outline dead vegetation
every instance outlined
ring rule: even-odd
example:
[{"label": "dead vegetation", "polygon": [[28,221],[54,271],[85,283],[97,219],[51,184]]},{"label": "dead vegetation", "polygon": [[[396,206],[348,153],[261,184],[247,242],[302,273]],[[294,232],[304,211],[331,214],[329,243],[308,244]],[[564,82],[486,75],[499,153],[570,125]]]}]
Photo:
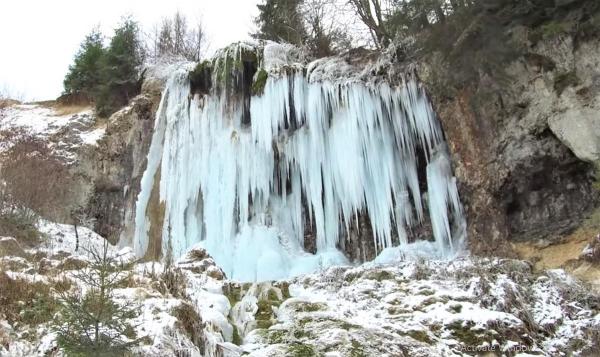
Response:
[{"label": "dead vegetation", "polygon": [[[21,322],[26,324],[35,325],[51,320],[57,309],[58,305],[53,293],[53,288],[50,284],[40,281],[32,281],[22,278],[12,278],[4,272],[0,272],[0,316],[10,322]],[[64,289],[68,286],[62,279],[58,285],[60,289]]]},{"label": "dead vegetation", "polygon": [[16,100],[5,98],[1,98],[0,96],[0,109],[8,108],[8,107],[19,104],[22,102]]},{"label": "dead vegetation", "polygon": [[74,178],[68,166],[63,162],[62,158],[56,155],[43,139],[34,136],[21,129],[13,129],[0,132],[0,142],[5,143],[4,150],[0,152],[0,183],[0,235],[16,237],[22,244],[31,246],[40,239],[40,235],[35,225],[40,215],[51,218],[59,211],[70,205],[75,194],[73,190]]},{"label": "dead vegetation", "polygon": [[0,88],[0,109],[2,109],[15,105],[20,104],[22,99],[23,95],[16,94],[11,90],[5,86],[2,88]]},{"label": "dead vegetation", "polygon": [[69,115],[80,113],[84,111],[92,109],[90,105],[70,105],[56,104],[53,108],[55,111],[56,115],[60,116],[64,116]]},{"label": "dead vegetation", "polygon": [[93,103],[89,99],[84,97],[68,96],[64,95],[55,100],[42,101],[38,101],[30,103],[35,105],[53,110],[56,116],[64,116],[76,114],[89,110],[93,110]]},{"label": "dead vegetation", "polygon": [[181,304],[174,308],[171,314],[177,318],[177,324],[179,324],[186,333],[192,342],[202,350],[204,350],[204,338],[203,329],[204,325],[200,316],[191,304],[183,301]]}]

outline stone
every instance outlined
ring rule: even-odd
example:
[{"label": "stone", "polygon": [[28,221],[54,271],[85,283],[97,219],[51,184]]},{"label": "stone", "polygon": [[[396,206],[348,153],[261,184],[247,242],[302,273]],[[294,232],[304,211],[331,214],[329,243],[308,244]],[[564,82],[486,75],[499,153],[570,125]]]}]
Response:
[{"label": "stone", "polygon": [[600,160],[600,117],[599,112],[600,108],[587,108],[575,107],[569,109],[563,113],[549,118],[548,123],[551,130],[564,144],[568,146],[571,150],[579,159],[592,163],[598,163]]}]

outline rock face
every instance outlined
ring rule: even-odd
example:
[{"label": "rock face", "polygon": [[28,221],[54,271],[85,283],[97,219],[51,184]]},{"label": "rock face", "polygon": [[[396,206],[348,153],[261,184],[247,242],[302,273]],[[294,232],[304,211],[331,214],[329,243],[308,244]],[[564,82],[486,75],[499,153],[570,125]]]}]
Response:
[{"label": "rock face", "polygon": [[110,117],[105,137],[99,143],[99,148],[93,161],[96,168],[97,178],[94,184],[94,192],[91,198],[89,209],[91,216],[96,219],[95,231],[113,242],[117,241],[121,236],[127,236],[131,232],[139,185],[145,166],[146,157],[150,141],[158,99],[148,94],[143,94],[134,98],[130,104]]},{"label": "rock face", "polygon": [[[593,188],[594,164],[598,162],[600,126],[598,111],[600,67],[600,43],[596,40],[576,44],[572,37],[566,35],[540,41],[536,44],[527,43],[530,53],[513,61],[508,67],[509,83],[501,83],[485,76],[477,84],[450,96],[435,88],[432,93],[450,145],[456,174],[460,182],[460,192],[467,211],[470,248],[477,253],[508,253],[506,240],[527,240],[546,239],[552,241],[571,230],[585,218],[598,202],[598,194]],[[434,60],[421,65],[421,76],[430,88],[440,87],[433,73]]]},{"label": "rock face", "polygon": [[146,158],[153,130],[155,117],[163,86],[174,65],[160,65],[155,67],[151,67],[144,71],[144,81],[142,87],[142,93],[131,101],[128,106],[113,114],[109,120],[104,138],[98,144],[99,148],[90,160],[96,173],[96,179],[94,185],[94,192],[90,200],[88,210],[91,216],[95,218],[95,231],[113,242],[123,238],[123,242],[128,242],[133,235],[135,206],[140,186],[140,181],[146,166]]}]

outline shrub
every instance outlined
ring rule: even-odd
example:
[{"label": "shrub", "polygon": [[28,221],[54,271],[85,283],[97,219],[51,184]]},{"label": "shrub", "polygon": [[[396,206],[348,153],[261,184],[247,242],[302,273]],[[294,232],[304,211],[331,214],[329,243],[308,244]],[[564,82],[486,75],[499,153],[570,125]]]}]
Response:
[{"label": "shrub", "polygon": [[568,72],[560,73],[555,77],[554,84],[554,88],[558,95],[560,96],[566,88],[576,86],[580,81],[575,71],[570,71]]},{"label": "shrub", "polygon": [[15,129],[0,132],[0,140],[6,144],[6,149],[0,152],[0,160],[2,164],[0,172],[0,235],[15,237],[21,242],[27,245],[31,245],[37,242],[41,236],[36,227],[38,215],[54,218],[58,216],[63,208],[72,204],[75,194],[73,190],[74,177],[61,157],[55,154],[42,139],[36,137],[22,130]]},{"label": "shrub", "polygon": [[196,346],[200,347],[201,350],[204,350],[203,327],[202,319],[192,305],[183,301],[182,303],[173,309],[172,313],[177,319],[177,323],[181,326],[188,336]]},{"label": "shrub", "polygon": [[568,32],[568,28],[567,24],[561,23],[557,21],[552,21],[546,24],[545,24],[540,27],[541,34],[543,39],[548,39],[556,37],[561,34]]},{"label": "shrub", "polygon": [[26,246],[34,246],[39,242],[42,237],[42,235],[36,227],[35,220],[25,215],[20,214],[17,210],[14,212],[6,212],[0,214],[0,236],[12,237],[18,240],[22,244]]}]

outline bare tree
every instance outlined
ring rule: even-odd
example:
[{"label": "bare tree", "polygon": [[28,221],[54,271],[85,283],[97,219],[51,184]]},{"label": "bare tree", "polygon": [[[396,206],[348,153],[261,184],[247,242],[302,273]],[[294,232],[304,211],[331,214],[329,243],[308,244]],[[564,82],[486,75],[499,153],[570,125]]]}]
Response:
[{"label": "bare tree", "polygon": [[0,109],[16,104],[20,103],[23,99],[25,97],[23,93],[18,93],[5,84],[0,89]]},{"label": "bare tree", "polygon": [[165,18],[162,22],[160,29],[158,41],[158,56],[164,56],[162,55],[172,54],[174,49],[173,30],[172,20]]},{"label": "bare tree", "polygon": [[388,12],[392,8],[392,4],[390,0],[348,0],[348,2],[353,8],[356,14],[368,29],[375,44],[378,48],[382,48],[388,45],[392,39],[390,34],[386,27],[385,22]]},{"label": "bare tree", "polygon": [[341,22],[336,19],[340,11],[340,3],[336,0],[305,0],[301,8],[302,14],[305,21],[308,34],[307,44],[310,48],[312,53],[317,57],[323,57],[333,55],[351,47],[352,40],[345,26]]},{"label": "bare tree", "polygon": [[190,27],[187,18],[178,11],[172,18],[163,18],[160,25],[155,25],[151,48],[149,52],[154,55],[154,60],[169,57],[181,57],[191,61],[199,61],[204,52],[207,50],[208,44],[206,32],[201,21],[198,21]]},{"label": "bare tree", "polygon": [[188,32],[187,39],[187,53],[186,57],[191,60],[195,61],[199,61],[208,48],[208,39],[202,23],[201,21],[197,21],[192,29]]},{"label": "bare tree", "polygon": [[95,218],[89,216],[86,211],[85,207],[80,206],[76,206],[71,209],[71,221],[73,225],[76,238],[75,252],[79,250],[80,244],[80,238],[78,230],[78,227],[85,227],[91,229],[93,229],[95,222]]},{"label": "bare tree", "polygon": [[187,20],[179,11],[174,14],[173,20],[173,50],[175,54],[185,54],[187,45]]}]

